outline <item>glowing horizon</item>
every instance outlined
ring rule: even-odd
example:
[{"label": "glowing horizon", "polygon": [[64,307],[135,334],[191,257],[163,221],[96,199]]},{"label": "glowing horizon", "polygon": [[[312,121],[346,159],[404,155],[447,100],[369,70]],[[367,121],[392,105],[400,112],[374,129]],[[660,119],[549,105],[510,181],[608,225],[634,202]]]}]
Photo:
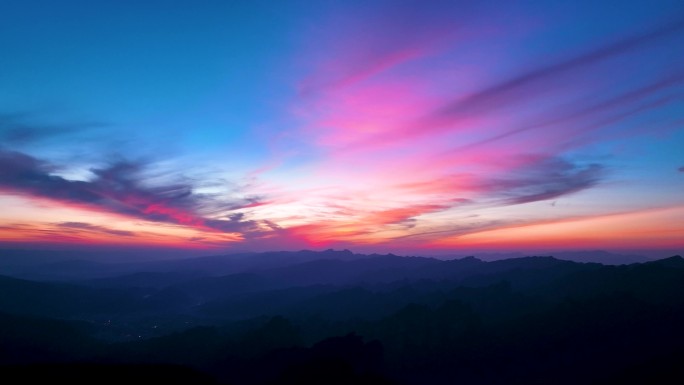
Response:
[{"label": "glowing horizon", "polygon": [[36,7],[26,3],[0,5],[0,22],[7,27],[0,44],[10,54],[0,69],[0,169],[0,245],[65,245],[240,250],[285,250],[315,248],[392,251],[474,250],[684,249],[684,51],[684,7],[679,2],[621,2],[619,10],[608,3],[489,5],[454,1],[286,2],[279,4],[252,2],[189,4],[157,12],[153,7],[73,1]]}]

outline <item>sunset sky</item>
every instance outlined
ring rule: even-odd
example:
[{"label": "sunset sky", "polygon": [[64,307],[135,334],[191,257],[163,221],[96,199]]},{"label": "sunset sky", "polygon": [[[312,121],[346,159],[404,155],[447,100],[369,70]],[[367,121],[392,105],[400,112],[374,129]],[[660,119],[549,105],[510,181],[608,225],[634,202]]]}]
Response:
[{"label": "sunset sky", "polygon": [[361,252],[432,252],[483,250],[684,250],[684,3],[680,1],[350,1],[5,1],[0,2],[0,247],[167,247],[213,251],[345,248]]}]

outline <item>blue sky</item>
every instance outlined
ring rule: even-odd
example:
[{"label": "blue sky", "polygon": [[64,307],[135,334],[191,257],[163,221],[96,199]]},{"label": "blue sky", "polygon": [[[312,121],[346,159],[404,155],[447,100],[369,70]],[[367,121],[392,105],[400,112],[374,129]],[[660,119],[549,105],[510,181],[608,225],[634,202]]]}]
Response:
[{"label": "blue sky", "polygon": [[[4,1],[0,7],[0,144],[4,169],[0,175],[0,203],[15,208],[0,216],[6,243],[162,244],[182,247],[259,248],[345,247],[385,251],[481,248],[572,248],[579,239],[600,248],[681,248],[683,227],[669,218],[682,211],[684,120],[684,5],[678,1],[526,2],[385,1],[181,2]],[[593,226],[617,215],[648,215],[642,238],[623,242],[617,231],[599,236]],[[563,223],[588,221],[583,231],[563,238]],[[527,228],[526,243],[510,242],[506,230]],[[84,223],[91,226],[67,226],[63,223]]]}]

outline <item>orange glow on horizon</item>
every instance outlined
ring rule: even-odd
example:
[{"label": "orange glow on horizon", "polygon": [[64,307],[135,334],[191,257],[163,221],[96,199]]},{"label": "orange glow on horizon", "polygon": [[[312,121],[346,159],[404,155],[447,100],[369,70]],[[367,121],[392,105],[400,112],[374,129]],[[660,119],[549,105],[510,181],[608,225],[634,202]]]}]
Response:
[{"label": "orange glow on horizon", "polygon": [[669,208],[663,208],[583,218],[577,218],[507,227],[439,239],[429,243],[428,247],[435,248],[471,247],[476,248],[487,247],[496,248],[535,249],[552,247],[565,249],[608,248],[618,249],[627,248],[652,248],[659,249],[684,247],[684,207],[678,206]]}]

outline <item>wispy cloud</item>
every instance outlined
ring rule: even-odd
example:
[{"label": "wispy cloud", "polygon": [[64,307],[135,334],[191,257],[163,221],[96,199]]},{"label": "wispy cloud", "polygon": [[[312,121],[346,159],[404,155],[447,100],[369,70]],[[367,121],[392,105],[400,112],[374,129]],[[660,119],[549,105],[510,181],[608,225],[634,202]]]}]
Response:
[{"label": "wispy cloud", "polygon": [[504,179],[497,179],[483,182],[482,187],[492,193],[505,196],[504,202],[510,204],[520,204],[553,199],[591,188],[601,182],[605,177],[605,168],[599,164],[591,164],[584,166],[574,164],[562,159],[552,157],[538,160],[535,164],[524,167],[520,170],[521,174]]},{"label": "wispy cloud", "polygon": [[335,51],[317,48],[322,57],[313,58],[318,68],[300,83],[304,95],[339,91],[344,88],[351,87],[410,62],[432,55],[457,41],[467,39],[474,31],[467,29],[469,20],[482,11],[478,9],[475,2],[459,2],[436,0],[426,7],[424,2],[412,0],[375,4],[362,8],[366,11],[336,14],[327,21],[329,28],[322,30],[316,37],[316,45],[327,46],[334,45]]},{"label": "wispy cloud", "polygon": [[[423,111],[423,116],[415,117],[406,114],[403,121],[395,123],[393,128],[360,138],[350,146],[374,147],[378,143],[403,143],[421,138],[462,132],[470,135],[484,124],[493,123],[487,130],[497,139],[523,133],[531,129],[545,129],[553,126],[559,142],[569,135],[574,135],[589,123],[594,130],[609,127],[612,119],[597,125],[590,119],[616,115],[623,116],[636,115],[644,110],[640,103],[648,98],[682,83],[682,73],[678,72],[634,89],[628,89],[614,96],[609,80],[616,81],[633,77],[640,72],[638,67],[629,63],[629,55],[647,55],[650,48],[662,40],[669,39],[684,32],[684,19],[647,32],[627,37],[550,65],[539,67],[518,74],[501,82],[464,95],[455,90],[453,100],[444,99],[430,101],[436,108]],[[516,122],[516,113],[510,112],[513,107],[527,113],[534,107],[537,117],[525,116],[524,123]],[[621,58],[622,64],[608,73],[599,64]],[[522,125],[526,126],[498,133],[501,124],[506,125]],[[592,101],[597,93],[601,95],[608,95],[609,99],[598,102]],[[550,102],[562,103],[562,109],[549,107]],[[576,99],[569,103],[565,100],[569,95]],[[602,81],[594,80],[602,74],[606,76]],[[577,84],[586,84],[578,92]]]},{"label": "wispy cloud", "polygon": [[[19,152],[0,151],[0,190],[13,193],[58,201],[68,204],[86,206],[91,209],[154,221],[164,222],[219,231],[248,233],[257,227],[255,222],[245,219],[243,213],[233,213],[229,211],[253,206],[257,203],[254,197],[231,200],[218,199],[214,196],[193,193],[193,185],[179,182],[175,183],[153,184],[146,180],[145,164],[133,162],[118,161],[105,168],[92,168],[93,177],[88,180],[70,180],[55,174],[55,166],[49,163]],[[208,208],[214,210],[223,209],[227,212],[221,217],[208,218],[201,215],[201,211]]]},{"label": "wispy cloud", "polygon": [[6,146],[28,144],[56,138],[62,136],[90,131],[101,128],[106,127],[104,123],[91,122],[60,124],[38,122],[36,114],[20,113],[12,114],[0,114],[0,141]]},{"label": "wispy cloud", "polygon": [[128,237],[132,237],[136,234],[130,231],[110,229],[103,226],[95,225],[87,223],[81,222],[63,222],[55,224],[59,227],[69,229],[85,230],[90,231],[112,235],[119,236]]},{"label": "wispy cloud", "polygon": [[438,115],[455,116],[466,114],[474,114],[491,111],[511,103],[521,103],[532,94],[541,94],[542,88],[548,87],[548,80],[565,76],[572,71],[585,70],[587,67],[606,59],[640,48],[660,39],[667,38],[673,34],[681,32],[684,28],[684,20],[680,20],[648,32],[625,38],[554,64],[537,68],[480,91],[465,98],[448,104],[436,112]]}]

